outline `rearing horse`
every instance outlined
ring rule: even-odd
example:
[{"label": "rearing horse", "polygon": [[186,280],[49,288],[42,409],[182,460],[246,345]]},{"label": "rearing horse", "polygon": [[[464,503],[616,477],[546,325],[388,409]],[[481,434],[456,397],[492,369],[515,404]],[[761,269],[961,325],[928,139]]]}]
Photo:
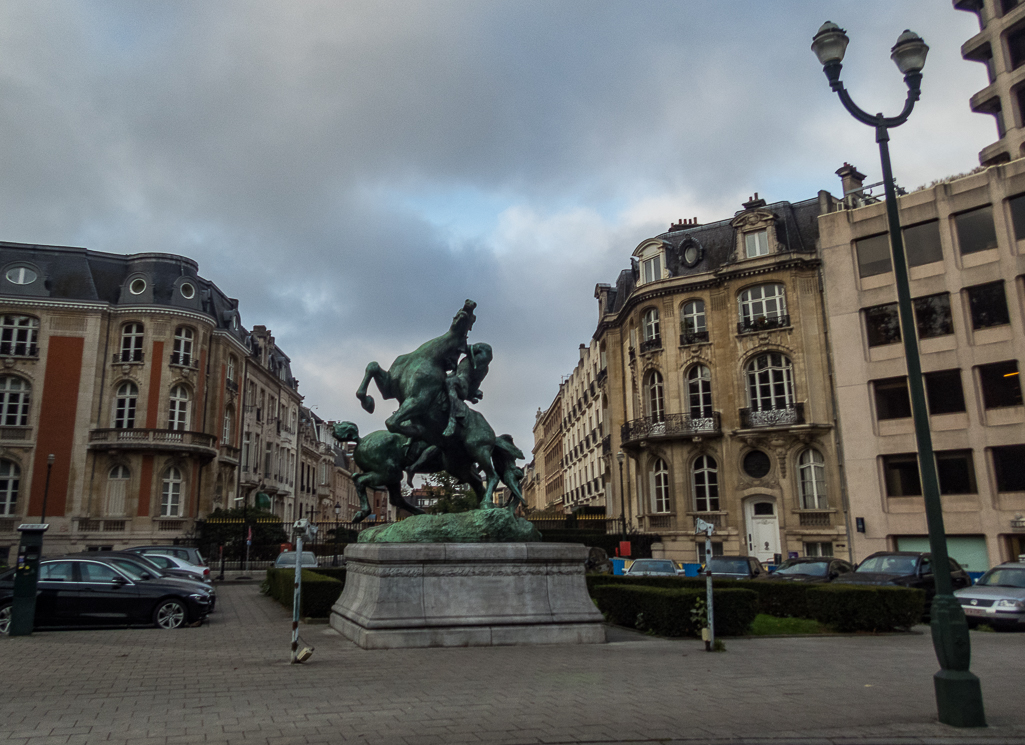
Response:
[{"label": "rearing horse", "polygon": [[364,410],[372,414],[375,404],[373,397],[367,394],[369,382],[374,379],[384,399],[398,399],[400,406],[386,421],[387,430],[416,439],[427,439],[425,429],[418,421],[440,402],[447,408],[446,375],[456,368],[460,357],[468,352],[467,337],[476,319],[473,312],[476,306],[474,301],[467,299],[463,307],[455,316],[449,329],[446,333],[423,344],[413,352],[397,357],[389,370],[385,370],[375,361],[367,366],[364,378],[356,394]]}]

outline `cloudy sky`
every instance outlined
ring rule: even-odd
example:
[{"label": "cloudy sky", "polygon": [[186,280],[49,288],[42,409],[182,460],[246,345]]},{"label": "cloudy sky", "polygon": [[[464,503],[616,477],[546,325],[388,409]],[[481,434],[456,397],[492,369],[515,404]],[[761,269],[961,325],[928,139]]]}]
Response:
[{"label": "cloudy sky", "polygon": [[326,419],[354,419],[364,431],[381,426],[392,402],[370,417],[360,409],[353,393],[369,360],[385,364],[445,330],[465,297],[480,303],[471,341],[488,341],[496,350],[480,408],[498,432],[510,432],[527,452],[536,410],[549,404],[597,325],[594,285],[613,281],[638,243],[682,217],[706,222],[731,217],[754,191],[770,201],[808,199],[822,189],[838,193],[837,168],[847,160],[878,182],[878,157],[872,131],[846,115],[809,48],[811,37],[827,18],[846,28],[851,38],[842,77],[857,102],[868,111],[899,112],[906,90],[888,51],[904,28],[916,30],[931,46],[920,103],[909,123],[892,133],[891,150],[897,181],[908,189],[977,166],[977,151],[997,138],[992,118],[969,112],[968,97],[986,84],[983,65],[961,61],[958,47],[979,29],[973,15],[954,10],[948,0],[785,1],[683,0],[478,0],[283,2],[0,0],[0,239],[124,253],[160,251],[187,255],[199,261],[201,273],[240,301],[245,325],[267,324],[290,357],[307,403]]}]

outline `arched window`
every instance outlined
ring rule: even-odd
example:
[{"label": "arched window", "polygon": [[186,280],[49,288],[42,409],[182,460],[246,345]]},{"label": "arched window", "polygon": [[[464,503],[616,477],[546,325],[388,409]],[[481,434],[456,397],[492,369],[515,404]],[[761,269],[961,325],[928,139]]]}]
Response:
[{"label": "arched window", "polygon": [[700,512],[712,512],[719,511],[718,476],[717,464],[713,457],[706,455],[701,455],[695,461],[692,468],[692,490],[694,495],[695,511]]},{"label": "arched window", "polygon": [[784,284],[771,283],[748,288],[739,294],[739,318],[738,329],[741,333],[748,331],[785,326],[789,325],[789,318],[787,314]]},{"label": "arched window", "polygon": [[652,422],[663,422],[665,418],[664,394],[663,379],[661,375],[658,371],[652,371],[649,375],[646,390],[646,395],[647,415]]},{"label": "arched window", "polygon": [[658,310],[654,308],[650,308],[643,313],[643,341],[649,341],[660,338],[660,319]]},{"label": "arched window", "polygon": [[127,467],[123,465],[115,465],[108,474],[106,514],[112,516],[121,516],[125,514],[126,498],[130,473]]},{"label": "arched window", "polygon": [[181,517],[182,495],[182,485],[183,481],[181,471],[176,467],[171,466],[167,471],[163,480],[160,517]]},{"label": "arched window", "polygon": [[142,323],[129,323],[124,326],[122,332],[120,362],[143,362],[143,354],[144,327]]},{"label": "arched window", "polygon": [[186,366],[191,366],[192,362],[194,333],[190,328],[182,326],[176,329],[174,338],[171,364]]},{"label": "arched window", "polygon": [[189,429],[190,399],[189,390],[183,385],[177,385],[170,391],[169,412],[169,420],[168,429],[183,431]]},{"label": "arched window", "polygon": [[659,457],[653,462],[649,475],[652,510],[656,513],[666,513],[670,511],[669,492],[669,472],[666,463]]},{"label": "arched window", "polygon": [[0,516],[14,515],[18,496],[20,481],[20,468],[15,462],[0,458]]},{"label": "arched window", "polygon": [[690,344],[708,341],[708,335],[705,312],[705,303],[701,300],[693,300],[683,304],[680,312],[681,326],[681,344]]},{"label": "arched window", "polygon": [[792,363],[785,355],[778,353],[766,353],[755,358],[747,365],[747,385],[750,410],[754,412],[789,409],[793,407],[794,401]]},{"label": "arched window", "polygon": [[138,387],[132,382],[126,381],[118,387],[115,397],[114,427],[118,429],[127,429],[134,428],[138,393]]},{"label": "arched window", "polygon": [[816,450],[808,448],[801,453],[798,463],[798,470],[800,487],[802,509],[828,509],[825,475],[824,459],[821,453]]},{"label": "arched window", "polygon": [[0,423],[4,426],[27,426],[28,420],[31,386],[29,382],[21,378],[13,376],[2,376],[0,380]]},{"label": "arched window", "polygon": [[39,323],[38,319],[29,316],[15,315],[2,315],[0,319],[0,356],[31,357],[36,357],[38,353],[37,347]]},{"label": "arched window", "polygon": [[709,419],[713,417],[711,386],[711,376],[710,369],[704,365],[696,365],[687,372],[687,410],[692,420],[701,419]]},{"label": "arched window", "polygon": [[640,259],[640,280],[639,284],[645,284],[662,279],[662,269],[661,252],[657,250],[653,251],[648,250]]}]

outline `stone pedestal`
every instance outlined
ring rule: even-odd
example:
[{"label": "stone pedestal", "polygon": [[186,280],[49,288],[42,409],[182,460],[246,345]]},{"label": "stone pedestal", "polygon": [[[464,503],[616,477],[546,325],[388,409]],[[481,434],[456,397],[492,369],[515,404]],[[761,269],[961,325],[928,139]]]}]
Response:
[{"label": "stone pedestal", "polygon": [[446,646],[476,646],[540,644],[605,643],[603,619],[587,593],[584,577],[585,547],[579,544],[532,543],[498,543],[350,544],[346,549],[346,583],[343,593],[332,609],[330,625],[364,649]]}]

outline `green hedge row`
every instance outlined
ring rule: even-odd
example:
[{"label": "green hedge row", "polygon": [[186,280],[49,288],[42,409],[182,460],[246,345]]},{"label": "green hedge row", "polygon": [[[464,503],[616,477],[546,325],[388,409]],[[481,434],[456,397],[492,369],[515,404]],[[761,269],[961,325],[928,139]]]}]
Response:
[{"label": "green hedge row", "polygon": [[[596,585],[591,593],[599,608],[609,621],[618,625],[651,631],[661,636],[698,636],[705,623],[691,618],[695,604],[705,599],[705,592],[694,589],[674,589],[658,587],[612,585]],[[714,592],[714,625],[716,635],[735,636],[745,633],[757,614],[757,594],[746,589],[722,589]]]},{"label": "green hedge row", "polygon": [[[302,586],[300,616],[306,618],[325,618],[329,616],[331,608],[342,592],[343,583],[340,579],[307,569],[302,569]],[[290,608],[293,602],[294,584],[294,570],[269,568],[267,572],[268,594],[283,605]]]},{"label": "green hedge row", "polygon": [[[839,584],[811,585],[800,583],[751,580],[713,579],[713,589],[718,597],[719,590],[732,589],[746,589],[757,593],[757,612],[777,617],[810,618],[830,625],[841,631],[887,631],[907,628],[919,622],[924,610],[924,591],[897,587],[856,586]],[[599,585],[645,586],[672,589],[704,590],[706,580],[702,578],[668,577],[633,577],[601,575],[589,575],[586,579],[592,596]]]}]

